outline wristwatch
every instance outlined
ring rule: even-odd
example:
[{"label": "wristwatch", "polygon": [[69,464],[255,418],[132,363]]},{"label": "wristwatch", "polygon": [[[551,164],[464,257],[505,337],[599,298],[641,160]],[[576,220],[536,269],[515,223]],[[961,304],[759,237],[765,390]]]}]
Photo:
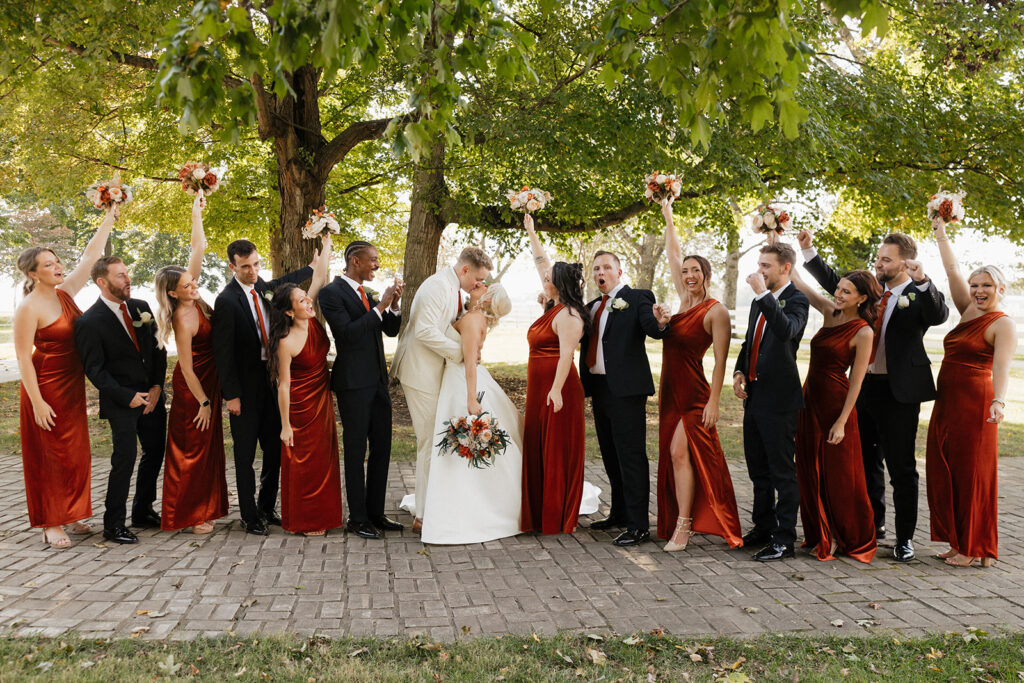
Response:
[{"label": "wristwatch", "polygon": [[201,404],[201,407],[207,407],[211,404],[209,399],[205,399]]}]

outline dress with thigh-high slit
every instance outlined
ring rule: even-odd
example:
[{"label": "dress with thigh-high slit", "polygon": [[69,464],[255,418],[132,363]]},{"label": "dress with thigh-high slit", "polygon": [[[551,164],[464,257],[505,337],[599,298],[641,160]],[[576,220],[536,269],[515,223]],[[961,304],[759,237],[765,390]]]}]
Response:
[{"label": "dress with thigh-high slit", "polygon": [[673,534],[679,514],[670,446],[677,428],[681,425],[685,431],[694,477],[694,496],[691,512],[693,532],[722,536],[732,548],[742,545],[741,530],[731,477],[720,443],[716,427],[706,428],[703,423],[703,410],[710,397],[710,387],[703,370],[703,356],[712,343],[712,335],[704,329],[703,318],[718,301],[710,299],[673,316],[663,343],[663,365],[660,382],[659,421],[658,510],[657,534],[660,538],[667,539]]}]

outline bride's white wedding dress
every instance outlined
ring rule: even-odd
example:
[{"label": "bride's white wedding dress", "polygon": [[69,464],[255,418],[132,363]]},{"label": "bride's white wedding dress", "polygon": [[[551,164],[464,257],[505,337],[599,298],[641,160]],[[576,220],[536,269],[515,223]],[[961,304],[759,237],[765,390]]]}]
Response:
[{"label": "bride's white wedding dress", "polygon": [[[463,544],[484,542],[520,534],[520,522],[522,478],[522,416],[483,365],[477,365],[477,392],[483,392],[481,406],[510,435],[505,453],[495,456],[493,466],[478,469],[470,466],[466,460],[454,454],[441,455],[436,444],[432,449],[421,534],[422,542],[430,544]],[[440,434],[447,428],[442,423],[454,416],[468,415],[467,388],[464,365],[447,363],[444,371],[438,400],[433,439],[435,443],[441,440]]]}]

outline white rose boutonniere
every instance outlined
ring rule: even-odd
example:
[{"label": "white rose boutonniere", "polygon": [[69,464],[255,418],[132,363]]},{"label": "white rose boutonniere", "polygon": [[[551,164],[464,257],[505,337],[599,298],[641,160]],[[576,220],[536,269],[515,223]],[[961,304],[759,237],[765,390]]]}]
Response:
[{"label": "white rose boutonniere", "polygon": [[626,309],[629,307],[629,303],[623,299],[614,298],[609,305],[609,308],[613,311],[621,311]]},{"label": "white rose boutonniere", "polygon": [[269,290],[268,290],[264,292],[263,291],[263,296],[268,303],[268,304],[272,301],[273,297],[273,292]]},{"label": "white rose boutonniere", "polygon": [[899,296],[897,302],[897,309],[903,309],[907,308],[910,304],[910,302],[916,299],[916,293],[911,292],[910,294],[904,295]]},{"label": "white rose boutonniere", "polygon": [[143,325],[152,324],[154,319],[151,313],[144,311],[140,313],[139,320],[134,320],[132,323],[133,327],[139,328]]},{"label": "white rose boutonniere", "polygon": [[779,307],[784,309],[786,306],[787,301],[783,299],[779,299],[778,302]]}]

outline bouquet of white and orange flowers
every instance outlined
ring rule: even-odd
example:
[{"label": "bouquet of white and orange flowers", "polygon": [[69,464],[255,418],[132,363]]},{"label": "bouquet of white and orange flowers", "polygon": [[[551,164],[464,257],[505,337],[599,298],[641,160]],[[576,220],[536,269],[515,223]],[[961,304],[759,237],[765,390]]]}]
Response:
[{"label": "bouquet of white and orange flowers", "polygon": [[681,179],[674,174],[667,174],[657,171],[645,177],[644,181],[645,185],[645,197],[650,201],[657,202],[670,197],[675,198],[679,197],[681,190]]},{"label": "bouquet of white and orange flowers", "polygon": [[326,206],[322,206],[318,209],[315,209],[309,217],[302,230],[302,236],[306,239],[313,239],[329,232],[335,234],[340,233],[340,226],[335,217],[334,213],[327,211]]},{"label": "bouquet of white and orange flowers", "polygon": [[[440,454],[445,455],[450,452],[466,459],[470,467],[483,468],[493,465],[495,457],[505,452],[509,438],[508,433],[499,427],[498,418],[492,418],[485,410],[478,415],[454,416],[444,422],[446,429],[437,435],[444,437],[435,445],[440,448]],[[478,402],[483,400],[483,391],[477,397]]]},{"label": "bouquet of white and orange flowers", "polygon": [[526,213],[532,213],[543,209],[552,197],[551,193],[535,188],[524,186],[520,191],[507,191],[507,197],[510,202],[510,208],[513,210],[522,211]]},{"label": "bouquet of white and orange flowers", "polygon": [[937,193],[933,195],[927,205],[928,217],[931,220],[938,216],[948,223],[962,220],[966,216],[962,202],[965,193],[954,193],[946,192],[940,189]]},{"label": "bouquet of white and orange flowers", "polygon": [[114,205],[126,204],[133,200],[134,191],[132,187],[122,184],[118,173],[109,181],[97,183],[90,186],[85,192],[87,199],[98,209],[107,209]]},{"label": "bouquet of white and orange flowers", "polygon": [[777,209],[769,205],[765,204],[758,207],[752,220],[752,227],[756,233],[767,233],[772,231],[781,234],[792,226],[792,218],[786,211]]},{"label": "bouquet of white and orange flowers", "polygon": [[192,196],[202,192],[206,197],[219,190],[219,180],[217,175],[207,163],[189,162],[179,170],[182,190]]}]

